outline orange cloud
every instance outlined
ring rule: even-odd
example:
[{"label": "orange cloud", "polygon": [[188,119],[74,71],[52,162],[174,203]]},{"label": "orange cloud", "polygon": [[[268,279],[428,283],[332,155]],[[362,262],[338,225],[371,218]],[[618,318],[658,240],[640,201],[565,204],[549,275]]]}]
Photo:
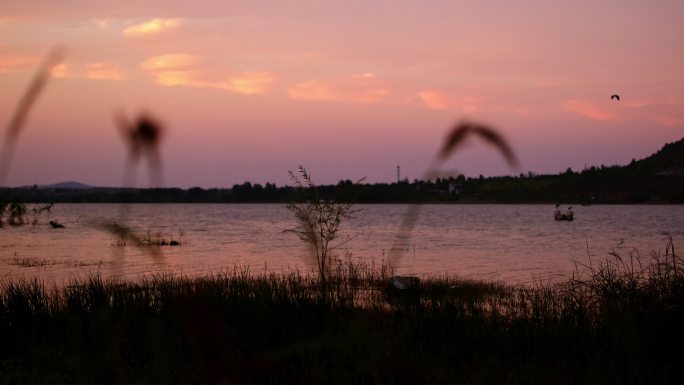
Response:
[{"label": "orange cloud", "polygon": [[387,97],[390,93],[386,88],[372,84],[376,76],[372,73],[352,74],[349,79],[342,81],[323,82],[316,80],[298,83],[288,89],[288,93],[289,97],[296,100],[307,101],[324,101],[357,104],[375,104],[385,102]]},{"label": "orange cloud", "polygon": [[194,85],[196,76],[194,68],[199,61],[196,56],[179,53],[173,53],[151,57],[147,59],[140,64],[141,67],[154,75],[158,84],[166,86]]},{"label": "orange cloud", "polygon": [[174,54],[169,54],[150,57],[141,63],[142,68],[149,71],[166,71],[187,69],[194,66],[198,63],[198,58],[194,56],[180,53],[172,53]]},{"label": "orange cloud", "polygon": [[198,86],[197,82],[194,79],[196,76],[194,71],[161,71],[157,73],[156,72],[155,77],[158,84],[166,86]]},{"label": "orange cloud", "polygon": [[232,76],[225,82],[216,83],[216,87],[227,89],[237,93],[251,95],[264,93],[268,91],[275,80],[275,76],[273,74],[266,72],[247,72]]},{"label": "orange cloud", "polygon": [[562,106],[567,111],[575,113],[590,119],[602,121],[607,121],[612,119],[613,115],[609,112],[591,103],[582,100],[574,99],[565,101]]},{"label": "orange cloud", "polygon": [[78,77],[76,73],[74,73],[72,69],[66,64],[62,63],[52,68],[51,73],[52,76],[56,78],[71,78]]},{"label": "orange cloud", "polygon": [[35,68],[39,62],[39,59],[31,57],[18,55],[8,55],[0,54],[0,73],[5,73],[19,71],[29,68]]},{"label": "orange cloud", "polygon": [[[61,63],[51,69],[51,75],[56,78],[83,78],[97,80],[120,80],[124,78],[123,72],[115,65],[102,62],[94,62],[96,63],[76,64]],[[40,63],[40,59],[26,56],[22,56],[0,55],[0,73],[12,72],[26,70],[35,70]]]},{"label": "orange cloud", "polygon": [[83,65],[76,65],[63,63],[52,68],[51,73],[54,78],[77,78],[95,80],[121,80],[125,79],[123,71],[115,64],[100,62],[93,63],[87,63]]},{"label": "orange cloud", "polygon": [[139,24],[133,25],[123,30],[122,34],[127,37],[136,37],[159,33],[164,31],[178,27],[180,24],[180,19],[167,19],[156,18]]},{"label": "orange cloud", "polygon": [[124,79],[124,75],[118,66],[110,64],[98,62],[99,63],[88,63],[85,65],[86,69],[86,76],[88,79],[99,80],[120,80]]},{"label": "orange cloud", "polygon": [[478,99],[472,96],[456,97],[447,93],[436,91],[427,90],[418,92],[414,97],[408,98],[408,104],[418,104],[431,109],[442,110],[453,110],[458,109],[468,113],[476,112],[479,108],[480,103]]},{"label": "orange cloud", "polygon": [[299,83],[290,88],[288,91],[289,96],[294,99],[306,101],[330,101],[335,99],[334,91],[327,85],[317,81],[308,81]]},{"label": "orange cloud", "polygon": [[217,88],[248,95],[267,93],[276,78],[271,72],[245,72],[216,79],[215,76],[207,76],[205,71],[201,68],[199,59],[195,56],[177,53],[151,57],[141,63],[141,67],[154,75],[158,84],[166,86],[181,86],[211,88]]}]

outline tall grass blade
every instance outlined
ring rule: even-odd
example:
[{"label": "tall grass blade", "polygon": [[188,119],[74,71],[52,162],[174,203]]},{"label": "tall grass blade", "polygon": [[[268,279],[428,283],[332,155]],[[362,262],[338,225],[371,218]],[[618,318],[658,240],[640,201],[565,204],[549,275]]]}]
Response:
[{"label": "tall grass blade", "polygon": [[29,113],[35,104],[37,100],[51,76],[52,70],[62,62],[63,54],[63,50],[58,47],[52,49],[48,54],[29,85],[25,93],[20,100],[5,133],[5,138],[3,144],[2,154],[0,160],[0,186],[4,185],[7,174],[9,170],[15,149],[16,143],[25,125]]},{"label": "tall grass blade", "polygon": [[436,155],[436,160],[442,163],[450,156],[471,136],[478,136],[486,142],[498,149],[507,162],[512,167],[517,167],[518,163],[517,158],[513,150],[509,144],[497,130],[484,124],[475,123],[466,121],[462,121],[453,127],[447,135],[441,148]]}]

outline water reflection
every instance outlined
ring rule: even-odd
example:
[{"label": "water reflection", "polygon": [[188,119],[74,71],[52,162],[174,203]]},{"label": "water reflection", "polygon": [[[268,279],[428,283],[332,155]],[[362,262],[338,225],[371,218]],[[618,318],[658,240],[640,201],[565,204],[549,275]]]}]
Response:
[{"label": "water reflection", "polygon": [[[88,217],[111,218],[117,215],[118,205],[57,204],[50,217],[65,225],[65,229],[54,230],[46,222],[36,226],[6,227],[0,229],[0,277],[11,278],[37,275],[49,280],[62,281],[98,272],[104,275],[135,279],[141,275],[159,273],[193,276],[213,273],[238,266],[257,272],[263,271],[310,270],[303,258],[308,251],[302,243],[281,231],[294,225],[294,219],[282,204],[142,204],[133,206],[128,222],[139,235],[153,230],[174,239],[182,233],[182,246],[164,248],[165,263],[157,263],[137,247],[124,246],[127,259],[113,263],[111,253],[121,248],[113,234],[98,231],[83,220]],[[676,247],[684,242],[684,206],[577,206],[575,222],[553,221],[553,206],[541,205],[424,205],[408,243],[407,253],[397,268],[397,273],[424,275],[457,274],[479,278],[500,279],[515,282],[556,279],[573,273],[575,260],[586,264],[589,253],[596,258],[606,257],[613,250],[626,254],[634,250],[648,263],[651,251],[664,250],[666,233],[671,233]],[[340,255],[350,253],[353,258],[378,264],[387,256],[406,210],[406,205],[361,205],[363,211],[344,226],[340,242],[353,238],[335,251]]]}]

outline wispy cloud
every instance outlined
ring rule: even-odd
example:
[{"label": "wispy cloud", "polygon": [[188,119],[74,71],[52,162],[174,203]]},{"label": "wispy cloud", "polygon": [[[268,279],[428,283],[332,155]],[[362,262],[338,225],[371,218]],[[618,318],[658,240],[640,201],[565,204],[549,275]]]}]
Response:
[{"label": "wispy cloud", "polygon": [[180,53],[167,54],[151,57],[143,61],[140,65],[143,69],[151,73],[155,78],[158,84],[166,86],[193,85],[197,76],[194,69],[199,61],[196,56]]},{"label": "wispy cloud", "polygon": [[77,77],[77,74],[72,71],[70,66],[69,68],[68,64],[62,63],[52,68],[51,73],[52,76],[56,78],[70,78]]},{"label": "wispy cloud", "polygon": [[307,101],[321,101],[336,102],[358,104],[370,104],[379,103],[389,93],[386,89],[374,87],[364,88],[354,87],[348,85],[329,83],[313,80],[314,81],[300,82],[289,88],[288,93],[289,97],[296,100]]},{"label": "wispy cloud", "polygon": [[623,104],[625,107],[634,108],[639,108],[652,106],[656,104],[659,104],[654,101],[655,100],[645,99],[631,99],[624,101]]},{"label": "wispy cloud", "polygon": [[450,93],[431,90],[413,91],[384,82],[375,74],[370,72],[352,74],[343,79],[327,80],[313,80],[297,83],[288,88],[288,96],[293,99],[303,101],[309,101],[330,102],[365,105],[375,104],[403,106],[409,105],[424,108],[438,110],[450,110],[465,113],[472,113],[480,110],[482,103],[480,98],[472,95],[463,96]]},{"label": "wispy cloud", "polygon": [[375,74],[369,72],[365,73],[355,74],[350,75],[345,79],[329,81],[312,80],[303,82],[296,83],[288,89],[288,96],[293,99],[303,101],[322,101],[355,104],[370,104],[387,103],[391,92],[385,87],[377,83]]},{"label": "wispy cloud", "polygon": [[673,98],[656,98],[630,99],[608,102],[605,107],[585,100],[574,99],[565,101],[562,105],[564,110],[571,112],[592,120],[608,122],[654,122],[663,127],[684,127],[684,116],[680,113],[681,109],[678,103],[673,103]]},{"label": "wispy cloud", "polygon": [[466,113],[472,113],[478,111],[480,108],[480,100],[473,96],[456,96],[448,93],[430,90],[423,90],[425,91],[420,91],[407,99],[407,103],[413,105],[419,105],[428,108],[438,110],[459,110]]},{"label": "wispy cloud", "polygon": [[171,29],[178,27],[180,24],[180,19],[174,18],[170,19],[154,18],[154,19],[138,24],[130,26],[122,31],[122,34],[127,37],[136,37],[159,33]]},{"label": "wispy cloud", "polygon": [[119,81],[125,79],[124,71],[117,64],[102,62],[93,62],[84,64],[62,63],[52,68],[51,75],[56,78],[68,79],[79,79]]},{"label": "wispy cloud", "polygon": [[233,74],[217,75],[208,75],[208,71],[203,68],[200,58],[193,55],[178,53],[150,57],[142,62],[141,67],[151,73],[155,78],[158,84],[166,86],[182,86],[223,89],[246,95],[261,94],[269,91],[276,79],[274,74],[264,71],[249,71]]},{"label": "wispy cloud", "polygon": [[659,116],[661,117],[657,117],[653,118],[654,121],[662,126],[667,127],[683,127],[684,129],[684,116]]},{"label": "wispy cloud", "polygon": [[[118,65],[104,62],[78,63],[61,63],[51,68],[50,71],[51,76],[57,78],[82,78],[96,80],[121,80],[125,78],[124,73]],[[0,73],[4,73],[31,70],[39,63],[39,59],[35,57],[19,55],[0,55]]]},{"label": "wispy cloud", "polygon": [[85,66],[85,71],[87,79],[100,80],[121,80],[125,78],[125,77],[121,69],[117,65],[106,63],[99,62],[95,63],[87,63]]},{"label": "wispy cloud", "polygon": [[111,24],[112,20],[113,19],[107,18],[96,18],[98,19],[93,19],[92,21],[97,27],[102,29],[105,28],[106,28]]},{"label": "wispy cloud", "polygon": [[377,76],[373,73],[369,72],[364,72],[366,73],[354,74],[350,76],[354,79],[366,80],[371,79],[375,79],[376,77]]},{"label": "wispy cloud", "polygon": [[269,72],[245,72],[229,77],[227,81],[215,83],[216,88],[224,88],[237,93],[250,95],[255,94],[260,94],[265,93],[269,90],[276,79],[275,75]]},{"label": "wispy cloud", "polygon": [[33,69],[39,63],[39,59],[37,57],[33,57],[21,55],[9,54],[4,54],[0,53],[0,73],[5,73],[25,70],[26,69]]},{"label": "wispy cloud", "polygon": [[199,58],[195,56],[181,53],[171,53],[173,54],[168,54],[151,57],[145,60],[141,64],[142,68],[149,71],[163,71],[186,70],[196,66],[199,62]]},{"label": "wispy cloud", "polygon": [[199,82],[195,80],[196,76],[195,71],[169,71],[165,70],[163,71],[159,71],[154,74],[157,84],[165,86],[199,86]]},{"label": "wispy cloud", "polygon": [[588,102],[583,100],[575,99],[565,101],[562,105],[563,109],[570,112],[575,113],[587,118],[594,120],[603,121],[607,121],[613,119],[613,114],[605,109],[600,107],[593,103]]}]

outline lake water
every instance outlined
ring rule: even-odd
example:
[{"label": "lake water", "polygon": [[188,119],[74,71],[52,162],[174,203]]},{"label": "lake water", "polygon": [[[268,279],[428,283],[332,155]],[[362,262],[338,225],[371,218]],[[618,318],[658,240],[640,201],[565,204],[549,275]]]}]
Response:
[{"label": "lake water", "polygon": [[[139,204],[126,206],[111,204],[56,204],[48,220],[44,217],[39,224],[0,228],[0,278],[11,279],[37,276],[49,282],[61,282],[95,273],[108,277],[135,279],[150,273],[183,274],[189,276],[209,274],[239,268],[259,272],[311,271],[309,252],[305,245],[292,234],[282,231],[295,225],[293,217],[283,204]],[[420,205],[419,215],[401,256],[394,263],[397,274],[438,275],[450,274],[520,283],[555,280],[572,275],[576,264],[605,258],[613,250],[626,257],[632,253],[648,263],[652,252],[664,252],[669,233],[677,248],[684,244],[684,206],[625,205],[607,206],[599,205],[574,207],[575,221],[553,221],[553,205]],[[409,205],[357,205],[361,210],[350,220],[344,222],[336,253],[360,261],[379,264],[387,260]],[[94,226],[92,221],[118,218],[123,208],[127,209],[123,221],[141,234],[160,232],[166,239],[181,240],[182,246],[162,247],[162,255],[154,259],[145,249],[117,245],[117,237]],[[51,219],[64,224],[65,229],[52,229],[46,222]]]}]

